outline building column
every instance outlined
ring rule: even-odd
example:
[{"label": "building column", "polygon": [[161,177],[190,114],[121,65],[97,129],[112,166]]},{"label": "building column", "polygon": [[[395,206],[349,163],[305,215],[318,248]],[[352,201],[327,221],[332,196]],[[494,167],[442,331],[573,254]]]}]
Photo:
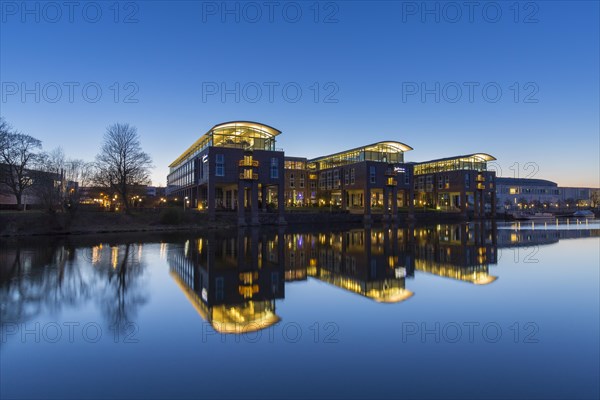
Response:
[{"label": "building column", "polygon": [[245,216],[245,205],[244,207],[245,199],[245,186],[243,181],[239,181],[238,184],[238,201],[237,199],[238,205],[238,211],[237,209],[238,217],[238,225],[242,226],[246,225]]},{"label": "building column", "polygon": [[496,201],[497,203],[496,195],[496,191],[494,190],[490,192],[491,198],[491,217],[494,218],[496,217],[496,208],[497,206]]},{"label": "building column", "polygon": [[467,204],[466,191],[464,187],[461,189],[460,196],[460,201],[461,213],[463,217],[466,217],[467,215]]},{"label": "building column", "polygon": [[341,208],[343,211],[347,210],[347,193],[345,189],[342,189],[341,192]]},{"label": "building column", "polygon": [[389,206],[389,199],[390,191],[387,186],[384,186],[383,189],[383,217],[381,217],[385,220],[388,219],[389,215],[389,210],[388,212]]},{"label": "building column", "polygon": [[398,216],[398,189],[395,185],[392,189],[392,203],[391,214],[392,220],[396,220]]},{"label": "building column", "polygon": [[[214,221],[215,219],[216,196],[216,190],[214,181],[209,179],[207,186],[207,202],[209,221]],[[185,203],[185,199],[184,197],[184,201]]]},{"label": "building column", "polygon": [[480,192],[477,190],[476,189],[473,193],[474,210],[474,218],[479,218],[480,206],[480,201],[479,196],[480,198]]},{"label": "building column", "polygon": [[285,199],[284,194],[285,187],[284,183],[283,178],[277,186],[278,209],[278,224],[282,225],[286,224],[285,217]]},{"label": "building column", "polygon": [[259,250],[259,228],[251,228],[250,233],[250,243],[251,261],[252,271],[257,271],[259,267],[258,264],[259,256],[258,258]]},{"label": "building column", "polygon": [[412,220],[416,219],[415,218],[414,201],[414,185],[412,181],[412,179],[408,191],[407,205],[408,207],[408,215],[407,219]]},{"label": "building column", "polygon": [[196,192],[197,205],[195,205],[199,208],[202,203],[202,198],[200,190],[200,186],[198,185],[196,188],[195,192]]},{"label": "building column", "polygon": [[262,207],[262,211],[265,212],[267,211],[267,198],[268,188],[266,185],[262,184],[261,187],[261,193]]},{"label": "building column", "polygon": [[285,231],[285,227],[280,227],[278,228],[277,239],[277,265],[280,267],[285,266],[285,241],[284,243],[285,237],[284,233]]},{"label": "building column", "polygon": [[251,197],[250,201],[251,203],[251,225],[259,225],[258,212],[258,182],[254,181],[252,181],[251,186]]},{"label": "building column", "polygon": [[371,197],[370,188],[367,187],[363,192],[363,201],[364,219],[365,223],[370,223],[371,221]]},{"label": "building column", "polygon": [[482,198],[481,199],[481,216],[484,217],[486,216],[485,209],[486,200],[487,196],[485,191],[482,191],[481,194]]}]

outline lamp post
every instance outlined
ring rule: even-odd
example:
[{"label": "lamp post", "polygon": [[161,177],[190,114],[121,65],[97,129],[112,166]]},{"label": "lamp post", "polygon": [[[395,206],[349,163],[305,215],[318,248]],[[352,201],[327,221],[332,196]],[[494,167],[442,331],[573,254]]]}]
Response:
[{"label": "lamp post", "polygon": [[183,209],[185,213],[186,207],[186,203],[189,204],[188,196],[185,196],[184,198],[183,205]]}]

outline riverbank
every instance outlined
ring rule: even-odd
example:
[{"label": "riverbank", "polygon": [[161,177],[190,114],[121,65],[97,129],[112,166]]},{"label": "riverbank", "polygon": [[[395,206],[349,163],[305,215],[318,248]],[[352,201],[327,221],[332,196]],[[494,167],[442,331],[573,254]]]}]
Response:
[{"label": "riverbank", "polygon": [[[42,211],[8,212],[0,212],[0,237],[11,237],[49,235],[71,235],[140,232],[180,232],[234,229],[238,227],[236,213],[217,213],[215,221],[209,221],[207,214],[193,211],[184,212],[177,209],[163,209],[155,211],[132,212],[132,214],[88,211],[81,211],[72,215],[68,213],[57,213],[52,215]],[[364,215],[358,214],[319,212],[292,212],[286,213],[285,218],[288,225],[321,225],[360,224],[364,223]],[[457,222],[465,219],[460,214],[454,213],[426,212],[415,212],[415,220],[421,222]],[[259,217],[261,226],[273,226],[278,224],[277,214],[265,213]],[[408,214],[400,212],[396,221],[402,223],[407,222]],[[372,214],[371,223],[378,223],[382,221],[382,214]]]}]

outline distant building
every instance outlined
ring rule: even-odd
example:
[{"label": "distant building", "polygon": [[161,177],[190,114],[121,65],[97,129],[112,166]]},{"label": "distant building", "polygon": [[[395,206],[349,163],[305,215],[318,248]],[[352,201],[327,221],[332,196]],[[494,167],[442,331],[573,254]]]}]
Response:
[{"label": "distant building", "polygon": [[597,195],[598,189],[589,188],[567,187],[559,187],[557,183],[551,181],[539,179],[519,178],[508,178],[498,177],[496,180],[497,187],[496,192],[498,209],[504,209],[508,210],[513,209],[520,208],[527,205],[535,205],[548,208],[568,206],[569,207],[588,207],[597,205]]},{"label": "distant building", "polygon": [[[23,193],[21,202],[24,207],[32,206],[36,207],[48,205],[48,196],[52,191],[53,197],[58,203],[63,199],[70,190],[77,190],[78,184],[79,183],[65,180],[64,172],[49,172],[37,170],[26,170],[25,174],[31,179],[31,185]],[[10,187],[4,183],[11,172],[8,164],[0,164],[0,175],[2,175],[0,182],[0,206],[3,208],[16,208],[17,200]]]}]

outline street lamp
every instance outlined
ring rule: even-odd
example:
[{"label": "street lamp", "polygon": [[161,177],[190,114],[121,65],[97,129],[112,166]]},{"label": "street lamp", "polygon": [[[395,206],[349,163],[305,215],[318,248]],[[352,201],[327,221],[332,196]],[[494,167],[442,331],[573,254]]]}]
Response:
[{"label": "street lamp", "polygon": [[183,203],[183,208],[185,212],[186,209],[186,203],[189,204],[188,196],[185,196]]}]

